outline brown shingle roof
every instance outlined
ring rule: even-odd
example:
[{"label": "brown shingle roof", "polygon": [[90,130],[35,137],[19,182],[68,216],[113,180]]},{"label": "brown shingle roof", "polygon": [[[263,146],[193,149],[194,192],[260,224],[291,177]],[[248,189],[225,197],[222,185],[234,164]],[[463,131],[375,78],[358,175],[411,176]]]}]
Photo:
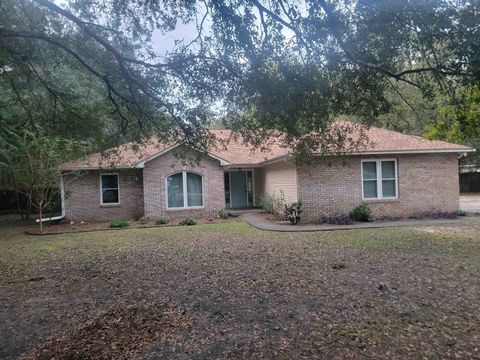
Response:
[{"label": "brown shingle roof", "polygon": [[[427,140],[417,136],[408,135],[393,131],[374,127],[368,128],[362,127],[368,138],[368,145],[355,153],[359,154],[366,153],[405,153],[428,152],[440,152],[444,151],[459,152],[472,151],[471,147],[434,140]],[[101,153],[92,154],[84,159],[77,160],[64,164],[59,168],[63,170],[109,168],[128,168],[138,166],[139,163],[156,155],[173,149],[176,145],[165,145],[153,139],[143,144],[128,143]],[[218,139],[225,140],[230,139],[226,147],[219,145],[216,149],[211,149],[210,154],[231,164],[253,165],[288,155],[290,151],[282,145],[280,140],[273,142],[268,151],[262,152],[245,143],[241,138],[231,139],[232,132],[228,130],[210,130]],[[336,122],[341,125],[349,123],[343,120]]]},{"label": "brown shingle roof", "polygon": [[453,151],[457,150],[460,152],[473,150],[470,147],[437,140],[428,140],[418,136],[408,135],[386,129],[371,127],[366,131],[369,141],[369,145],[360,152],[421,152],[449,150]]},{"label": "brown shingle roof", "polygon": [[232,136],[232,130],[209,130],[219,139],[229,141],[227,147],[219,146],[211,151],[213,154],[233,164],[257,164],[284,155],[288,155],[289,151],[281,142],[280,140],[273,142],[269,147],[269,151],[263,151],[256,149],[250,145],[245,143],[240,136],[237,140],[230,137]]},{"label": "brown shingle roof", "polygon": [[109,149],[101,153],[96,153],[83,158],[66,163],[60,166],[60,170],[92,169],[105,168],[130,168],[134,167],[143,160],[151,156],[168,148],[168,145],[162,144],[155,140],[151,140],[144,144],[139,144],[129,143],[121,145],[116,148]]}]

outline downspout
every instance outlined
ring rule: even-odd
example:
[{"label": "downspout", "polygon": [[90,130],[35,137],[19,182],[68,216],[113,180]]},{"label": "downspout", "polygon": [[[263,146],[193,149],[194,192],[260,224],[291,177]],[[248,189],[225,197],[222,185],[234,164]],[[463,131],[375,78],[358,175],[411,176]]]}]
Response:
[{"label": "downspout", "polygon": [[61,202],[61,215],[52,217],[37,219],[36,220],[37,223],[41,222],[54,221],[63,219],[65,216],[65,194],[64,187],[63,176],[61,173],[60,182]]}]

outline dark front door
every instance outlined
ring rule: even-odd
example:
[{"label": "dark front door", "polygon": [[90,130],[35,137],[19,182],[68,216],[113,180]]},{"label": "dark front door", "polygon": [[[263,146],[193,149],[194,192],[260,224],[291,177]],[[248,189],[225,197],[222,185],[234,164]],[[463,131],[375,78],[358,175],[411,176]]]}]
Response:
[{"label": "dark front door", "polygon": [[230,208],[248,208],[248,199],[247,176],[247,171],[230,171]]}]

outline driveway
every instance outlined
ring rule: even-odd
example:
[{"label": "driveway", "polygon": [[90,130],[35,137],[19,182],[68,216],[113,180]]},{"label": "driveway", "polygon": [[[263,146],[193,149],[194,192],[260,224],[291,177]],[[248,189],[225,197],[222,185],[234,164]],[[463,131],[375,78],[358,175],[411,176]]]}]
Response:
[{"label": "driveway", "polygon": [[465,211],[468,212],[480,212],[480,193],[465,193],[460,195],[460,209]]}]

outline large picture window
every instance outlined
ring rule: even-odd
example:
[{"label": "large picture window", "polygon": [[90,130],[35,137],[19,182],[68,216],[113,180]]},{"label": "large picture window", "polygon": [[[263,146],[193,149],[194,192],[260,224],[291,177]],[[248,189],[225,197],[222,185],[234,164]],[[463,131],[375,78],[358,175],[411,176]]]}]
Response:
[{"label": "large picture window", "polygon": [[363,199],[393,199],[398,197],[397,190],[398,184],[396,160],[364,160],[362,163],[362,167]]},{"label": "large picture window", "polygon": [[167,177],[167,208],[180,208],[203,207],[203,191],[202,176],[192,172],[188,172],[184,171],[184,172],[177,173]]},{"label": "large picture window", "polygon": [[101,174],[101,204],[120,204],[119,193],[119,187],[118,174]]}]

